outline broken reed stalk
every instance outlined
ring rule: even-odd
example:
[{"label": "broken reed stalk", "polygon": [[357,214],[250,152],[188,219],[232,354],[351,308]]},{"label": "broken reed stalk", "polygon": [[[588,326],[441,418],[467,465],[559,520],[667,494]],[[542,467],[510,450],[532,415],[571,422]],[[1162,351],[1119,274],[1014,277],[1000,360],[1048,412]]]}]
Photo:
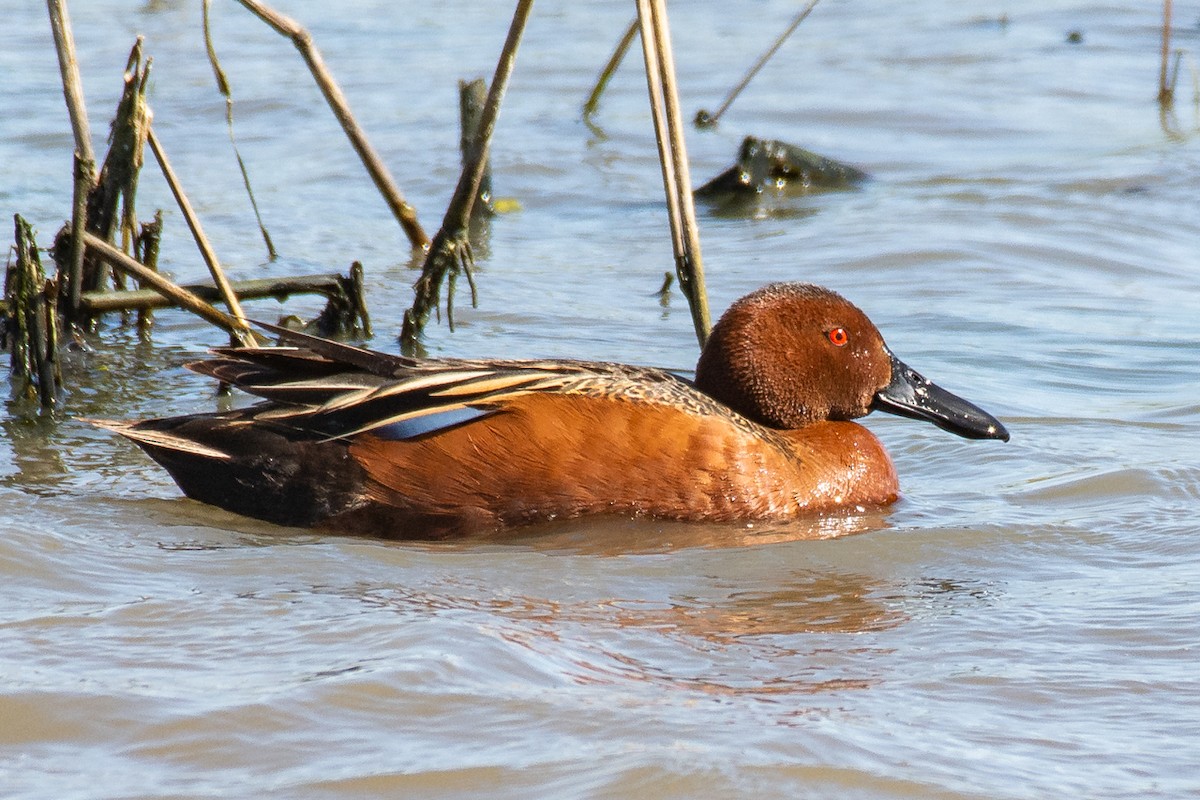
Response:
[{"label": "broken reed stalk", "polygon": [[5,295],[10,308],[11,328],[11,369],[13,374],[25,379],[25,389],[30,394],[36,394],[42,407],[47,408],[55,404],[61,383],[61,374],[57,357],[57,321],[55,308],[57,304],[57,283],[46,279],[32,228],[18,213],[14,219],[17,262],[6,274]]},{"label": "broken reed stalk", "polygon": [[233,128],[233,101],[231,87],[217,56],[211,35],[210,16],[211,0],[204,0],[202,7],[202,27],[207,54],[216,80],[218,90],[225,99],[227,130],[231,145],[242,176],[243,182],[262,237],[267,248],[269,260],[273,262],[278,256],[268,231],[265,226],[254,195],[247,168],[238,148]]},{"label": "broken reed stalk", "polygon": [[71,226],[72,242],[69,258],[70,266],[66,276],[68,289],[67,316],[72,321],[77,321],[84,269],[82,235],[85,226],[88,194],[95,186],[97,181],[95,155],[92,147],[89,123],[71,25],[66,0],[47,0],[47,6],[62,79],[63,90],[75,142],[73,176],[73,196]]},{"label": "broken reed stalk", "polygon": [[623,60],[638,30],[639,23],[636,18],[631,21],[607,63],[601,72],[593,89],[583,107],[583,113],[586,118],[596,112],[599,106],[599,100],[612,76]]},{"label": "broken reed stalk", "polygon": [[361,263],[356,261],[351,264],[348,277],[337,275],[333,276],[334,286],[331,291],[323,292],[327,299],[327,305],[318,316],[303,328],[325,337],[362,335],[369,338],[372,334],[370,321],[364,298],[364,275]]},{"label": "broken reed stalk", "polygon": [[465,231],[485,172],[488,166],[490,144],[500,109],[514,65],[521,38],[534,0],[519,0],[512,21],[488,90],[487,97],[478,120],[475,146],[465,164],[443,222],[442,229]]},{"label": "broken reed stalk", "polygon": [[[151,65],[150,59],[142,59],[143,38],[138,36],[131,51],[123,77],[124,83],[110,135],[110,144],[98,177],[87,198],[85,230],[105,240],[112,240],[115,229],[120,228],[123,241],[128,242],[137,234],[132,227],[137,223],[134,207],[138,178],[144,157],[144,145],[151,115],[145,97]],[[86,258],[86,254],[80,283],[81,291],[100,289],[108,274],[105,265]]]},{"label": "broken reed stalk", "polygon": [[365,271],[361,262],[355,260],[351,265],[349,276],[349,287],[352,291],[354,311],[362,325],[362,335],[367,338],[374,337],[368,308],[365,299]]},{"label": "broken reed stalk", "polygon": [[[172,303],[193,313],[231,334],[236,336],[239,330],[245,331],[245,324],[224,313],[195,295],[178,286],[158,273],[146,267],[107,241],[91,233],[84,233],[84,242],[90,250],[113,267],[137,279],[142,285],[151,287],[157,292],[170,299]],[[253,344],[253,335],[246,332]]]},{"label": "broken reed stalk", "polygon": [[309,33],[295,21],[255,0],[238,0],[240,4],[277,32],[291,40],[307,64],[323,95],[388,206],[408,237],[413,249],[427,249],[431,243],[418,221],[414,208],[407,202],[391,175],[353,116],[347,101],[325,64]]},{"label": "broken reed stalk", "polygon": [[85,104],[71,25],[65,0],[47,0],[48,11],[62,78],[64,95],[75,140],[75,149],[81,160],[94,162],[95,158],[92,147],[87,112]]},{"label": "broken reed stalk", "polygon": [[[460,150],[463,169],[473,160],[482,143],[480,126],[488,92],[486,83],[481,78],[468,82],[459,80],[460,104]],[[492,194],[490,162],[485,158],[483,169],[471,214],[471,219],[479,219],[494,214]]]},{"label": "broken reed stalk", "polygon": [[665,0],[638,0],[637,4],[650,101],[652,108],[670,222],[676,269],[681,289],[688,301],[697,338],[701,347],[706,343],[711,326],[700,246],[676,84],[673,58]]},{"label": "broken reed stalk", "polygon": [[[154,272],[158,272],[158,259],[160,248],[163,225],[163,216],[161,209],[156,212],[154,220],[148,223],[143,223],[140,231],[134,242],[134,257],[141,263]],[[139,333],[144,336],[148,336],[153,320],[153,315],[151,309],[138,309],[137,324]]]},{"label": "broken reed stalk", "polygon": [[747,72],[742,79],[728,94],[717,111],[711,114],[702,108],[697,112],[694,122],[699,127],[711,127],[716,125],[719,119],[762,68],[779,49],[811,12],[819,0],[810,0],[806,7],[800,11],[787,28]]},{"label": "broken reed stalk", "polygon": [[664,273],[664,280],[656,294],[659,299],[661,304],[665,305],[669,302],[670,294],[670,290],[673,284],[675,275],[668,271]]},{"label": "broken reed stalk", "polygon": [[[57,311],[57,282],[53,280],[43,280],[40,295],[34,306],[35,353],[38,372],[38,391],[40,404],[44,407],[53,406],[56,402],[58,393],[62,385],[62,377],[60,363],[58,358]],[[42,275],[39,261],[38,272]]]},{"label": "broken reed stalk", "polygon": [[68,317],[71,322],[78,322],[80,317],[80,301],[84,272],[85,248],[83,241],[83,234],[86,229],[88,200],[89,194],[96,186],[97,180],[94,160],[84,157],[76,150],[73,166],[73,196],[71,224],[71,240],[67,278],[68,292]]},{"label": "broken reed stalk", "polygon": [[1163,0],[1163,13],[1159,91],[1157,99],[1161,106],[1169,105],[1173,102],[1174,90],[1174,80],[1168,81],[1168,65],[1170,54],[1170,48],[1172,0]]},{"label": "broken reed stalk", "polygon": [[240,304],[228,281],[213,249],[204,233],[200,223],[169,162],[152,128],[147,130],[147,139],[171,191],[181,211],[213,279],[221,293],[222,299],[236,321],[236,330],[231,331],[242,346],[251,346],[255,341],[250,331]]},{"label": "broken reed stalk", "polygon": [[478,146],[464,167],[440,228],[427,254],[420,277],[414,285],[414,304],[405,314],[400,337],[402,347],[407,351],[414,350],[432,311],[438,307],[441,283],[449,272],[450,277],[447,300],[447,315],[449,323],[453,326],[453,296],[456,278],[460,271],[465,274],[471,287],[473,304],[477,299],[472,270],[473,260],[467,235],[469,221],[489,154],[490,142],[510,75],[513,69],[522,34],[534,0],[519,0],[488,91],[488,96],[479,121]]}]

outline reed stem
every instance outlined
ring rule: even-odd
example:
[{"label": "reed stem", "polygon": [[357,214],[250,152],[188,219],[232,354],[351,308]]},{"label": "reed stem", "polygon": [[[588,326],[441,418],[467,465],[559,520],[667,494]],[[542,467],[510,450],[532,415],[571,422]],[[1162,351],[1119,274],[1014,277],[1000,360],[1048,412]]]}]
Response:
[{"label": "reed stem", "polygon": [[665,0],[638,0],[637,4],[650,99],[663,176],[677,274],[681,289],[688,301],[697,338],[703,348],[711,327],[697,225],[677,90]]},{"label": "reed stem", "polygon": [[149,128],[147,134],[147,140],[198,247],[211,275],[236,323],[233,333],[239,342],[244,346],[252,345],[254,341],[241,306],[197,217],[173,170],[153,129]]},{"label": "reed stem", "polygon": [[75,149],[82,161],[96,161],[92,146],[87,112],[83,94],[73,35],[67,7],[66,0],[46,0],[61,73],[64,93],[75,141]]},{"label": "reed stem", "polygon": [[420,277],[414,285],[414,304],[405,314],[400,337],[402,347],[407,351],[414,350],[432,311],[438,307],[441,283],[449,272],[447,318],[453,326],[453,288],[458,272],[464,272],[471,287],[473,303],[476,298],[473,274],[473,259],[467,233],[472,210],[489,156],[490,143],[500,108],[514,65],[521,38],[533,5],[533,0],[519,0],[489,88],[487,98],[479,119],[476,145],[467,158],[441,226],[427,254]]},{"label": "reed stem", "polygon": [[352,114],[348,102],[326,66],[308,31],[290,18],[255,0],[237,0],[248,10],[281,35],[290,38],[309,68],[323,95],[388,206],[408,237],[413,249],[426,250],[430,244],[429,238],[418,222],[415,210],[407,201],[388,170]]},{"label": "reed stem", "polygon": [[710,113],[702,109],[696,113],[695,122],[698,127],[711,127],[716,125],[719,119],[762,68],[779,49],[811,12],[819,0],[810,0],[806,7],[800,11],[787,28],[748,71],[737,85],[732,88],[716,112]]},{"label": "reed stem", "polygon": [[623,60],[638,30],[639,24],[636,17],[628,26],[598,78],[596,83],[583,107],[583,113],[585,117],[589,116],[595,113],[599,106],[599,100],[612,76]]},{"label": "reed stem", "polygon": [[260,212],[252,187],[247,167],[240,153],[234,132],[233,119],[233,100],[231,87],[217,56],[211,33],[210,16],[211,0],[203,0],[202,9],[202,26],[207,54],[213,70],[218,90],[225,99],[227,129],[228,135],[258,227],[268,252],[269,261],[275,261],[278,255]]},{"label": "reed stem", "polygon": [[1163,0],[1163,15],[1161,49],[1160,77],[1158,99],[1160,105],[1168,105],[1173,102],[1174,92],[1174,80],[1168,78],[1170,51],[1172,0]]}]

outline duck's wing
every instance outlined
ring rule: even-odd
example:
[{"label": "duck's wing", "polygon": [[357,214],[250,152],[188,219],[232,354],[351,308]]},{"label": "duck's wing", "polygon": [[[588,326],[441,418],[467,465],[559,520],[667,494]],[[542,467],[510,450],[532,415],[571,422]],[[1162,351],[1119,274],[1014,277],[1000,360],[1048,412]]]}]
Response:
[{"label": "duck's wing", "polygon": [[667,371],[609,363],[561,360],[524,361],[508,360],[415,359],[381,353],[288,331],[280,336],[291,344],[276,347],[224,348],[215,351],[217,357],[187,365],[194,371],[205,374],[269,401],[250,410],[255,421],[302,430],[324,438],[346,438],[369,432],[382,439],[411,439],[472,422],[502,411],[513,399],[532,393],[559,393],[623,399],[633,402],[681,404],[699,410],[719,411],[724,408],[698,391],[687,381]]}]

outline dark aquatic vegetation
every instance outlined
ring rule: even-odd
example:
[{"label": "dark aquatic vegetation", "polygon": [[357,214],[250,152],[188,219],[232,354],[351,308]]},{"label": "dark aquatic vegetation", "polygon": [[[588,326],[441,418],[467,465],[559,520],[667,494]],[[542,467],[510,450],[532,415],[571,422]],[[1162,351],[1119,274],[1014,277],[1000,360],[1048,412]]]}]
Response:
[{"label": "dark aquatic vegetation", "polygon": [[716,201],[748,198],[767,193],[788,195],[805,194],[818,191],[856,188],[870,178],[868,174],[854,167],[822,156],[800,147],[775,140],[759,139],[749,135],[743,141],[738,154],[737,163],[696,190],[696,197]]}]

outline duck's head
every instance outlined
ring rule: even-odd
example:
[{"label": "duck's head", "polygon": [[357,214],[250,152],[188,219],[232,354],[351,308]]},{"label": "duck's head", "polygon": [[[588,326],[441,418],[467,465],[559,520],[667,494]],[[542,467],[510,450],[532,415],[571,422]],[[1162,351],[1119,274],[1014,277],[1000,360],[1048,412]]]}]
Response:
[{"label": "duck's head", "polygon": [[861,417],[876,409],[927,421],[963,437],[1009,440],[1009,434],[1001,423],[985,411],[931,383],[893,355],[875,326],[862,311],[833,291],[809,284],[779,283],[766,286],[736,301],[715,325],[697,364],[696,386],[750,419],[774,428],[795,429],[823,420],[846,420]]}]

